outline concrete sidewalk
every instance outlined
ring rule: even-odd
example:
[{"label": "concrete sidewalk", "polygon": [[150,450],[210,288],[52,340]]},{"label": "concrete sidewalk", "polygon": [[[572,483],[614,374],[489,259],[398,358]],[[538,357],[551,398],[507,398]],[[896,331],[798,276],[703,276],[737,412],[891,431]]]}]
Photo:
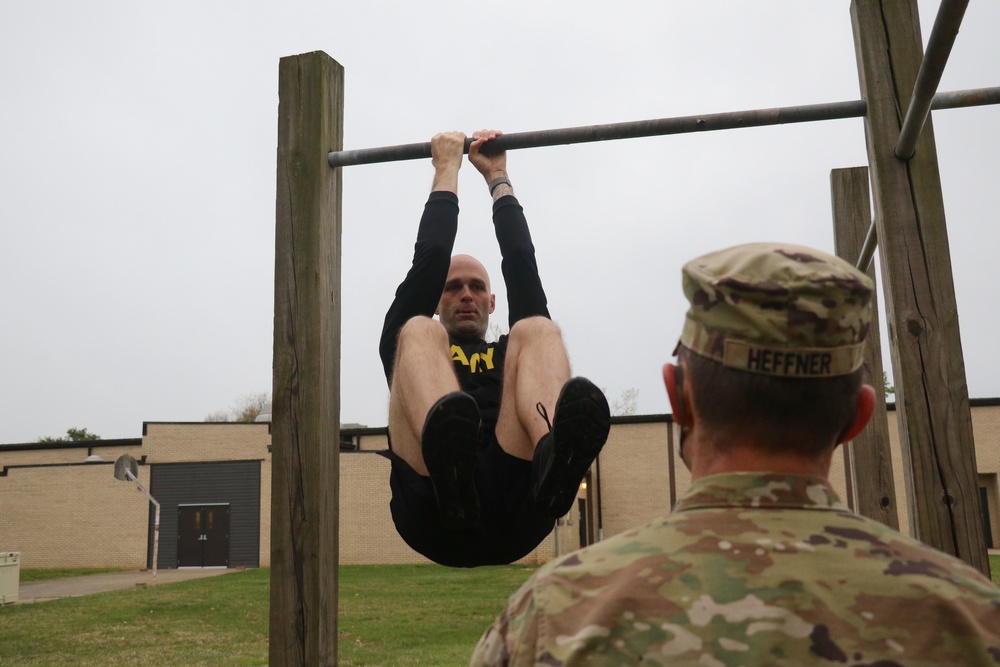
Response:
[{"label": "concrete sidewalk", "polygon": [[87,595],[101,592],[134,588],[138,586],[160,585],[200,578],[217,576],[236,571],[236,569],[217,568],[178,569],[158,570],[154,584],[152,571],[127,571],[89,575],[69,578],[19,583],[17,604],[39,602],[61,598]]}]

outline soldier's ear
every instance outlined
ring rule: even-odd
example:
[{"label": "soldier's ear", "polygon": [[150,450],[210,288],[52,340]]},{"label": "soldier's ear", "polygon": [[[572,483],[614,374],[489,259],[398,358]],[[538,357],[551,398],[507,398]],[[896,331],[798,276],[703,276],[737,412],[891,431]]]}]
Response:
[{"label": "soldier's ear", "polygon": [[876,396],[874,388],[870,385],[864,383],[861,387],[855,418],[850,427],[843,432],[836,444],[841,444],[852,440],[863,430],[870,420],[874,411]]},{"label": "soldier's ear", "polygon": [[674,418],[682,428],[692,425],[691,414],[687,401],[687,393],[683,387],[683,369],[679,366],[667,362],[662,369],[664,382]]}]

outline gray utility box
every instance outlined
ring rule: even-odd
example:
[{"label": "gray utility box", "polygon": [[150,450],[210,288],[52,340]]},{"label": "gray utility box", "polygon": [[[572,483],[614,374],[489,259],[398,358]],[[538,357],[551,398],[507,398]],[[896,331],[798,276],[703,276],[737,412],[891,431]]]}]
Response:
[{"label": "gray utility box", "polygon": [[19,580],[20,570],[20,552],[0,552],[0,605],[13,603],[18,601]]}]

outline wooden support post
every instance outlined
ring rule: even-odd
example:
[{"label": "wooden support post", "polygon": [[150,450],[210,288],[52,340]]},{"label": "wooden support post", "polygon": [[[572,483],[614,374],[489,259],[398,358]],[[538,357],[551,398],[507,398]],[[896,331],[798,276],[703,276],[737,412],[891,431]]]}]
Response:
[{"label": "wooden support post", "polygon": [[269,661],[271,667],[336,665],[337,653],[340,360],[341,180],[339,171],[328,167],[327,153],[342,148],[343,108],[343,68],[326,54],[315,52],[281,59],[279,67],[273,376],[270,632]]},{"label": "wooden support post", "polygon": [[907,102],[910,98],[921,60],[921,37],[916,0],[852,0],[851,11],[861,88],[868,110],[865,121],[868,156],[875,202],[877,231],[888,316],[904,468],[912,473],[906,483],[910,521],[914,537],[959,557],[989,576],[989,568],[980,511],[975,456],[968,394],[932,122],[928,118],[911,161],[896,159],[894,152]]},{"label": "wooden support post", "polygon": [[[845,459],[850,462],[848,478],[856,498],[856,512],[896,529],[899,528],[886,405],[883,396],[883,373],[877,296],[872,297],[876,314],[868,338],[864,361],[864,381],[876,388],[878,398],[870,425],[853,442],[845,446]],[[869,174],[866,166],[847,169],[836,169],[831,172],[831,184],[836,255],[854,265],[861,251],[871,220],[871,205],[869,193]],[[868,276],[875,281],[874,267],[869,267]]]}]

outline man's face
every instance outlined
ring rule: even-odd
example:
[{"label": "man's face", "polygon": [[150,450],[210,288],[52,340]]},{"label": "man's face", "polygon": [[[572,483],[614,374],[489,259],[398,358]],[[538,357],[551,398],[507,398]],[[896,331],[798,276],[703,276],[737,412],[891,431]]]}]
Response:
[{"label": "man's face", "polygon": [[456,255],[452,259],[445,285],[436,312],[449,335],[464,338],[484,338],[488,327],[489,317],[495,306],[495,297],[490,291],[489,277],[484,266],[476,259],[468,255]]}]

